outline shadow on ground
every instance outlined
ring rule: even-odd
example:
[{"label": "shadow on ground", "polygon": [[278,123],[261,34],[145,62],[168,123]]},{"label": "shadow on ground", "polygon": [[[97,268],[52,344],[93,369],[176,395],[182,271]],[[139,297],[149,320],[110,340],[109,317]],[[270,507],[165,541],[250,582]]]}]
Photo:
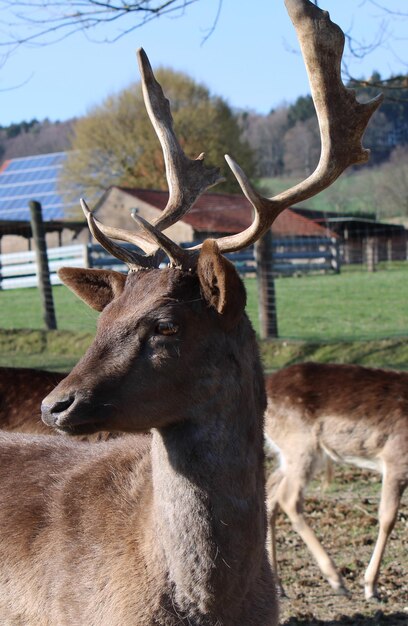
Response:
[{"label": "shadow on ground", "polygon": [[282,623],[282,626],[408,626],[408,613],[402,612],[398,612],[386,615],[382,611],[378,611],[373,615],[368,616],[360,613],[355,613],[354,615],[344,616],[331,620],[322,620],[314,618],[302,618],[294,617]]}]

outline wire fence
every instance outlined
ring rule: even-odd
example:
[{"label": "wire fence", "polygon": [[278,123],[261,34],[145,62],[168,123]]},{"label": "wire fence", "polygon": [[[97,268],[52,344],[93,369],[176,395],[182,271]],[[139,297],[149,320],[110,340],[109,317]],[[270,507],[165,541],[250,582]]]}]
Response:
[{"label": "wire fence", "polygon": [[[353,232],[354,241],[339,238],[335,246],[332,240],[334,264],[328,259],[327,247],[313,239],[302,238],[302,254],[294,252],[296,239],[299,244],[300,237],[286,237],[286,251],[290,252],[290,260],[283,262],[282,257],[285,247],[281,240],[274,239],[272,258],[267,259],[261,285],[256,262],[247,251],[244,260],[236,261],[237,267],[242,274],[248,293],[247,312],[257,332],[261,330],[259,301],[266,301],[270,309],[266,314],[276,316],[277,338],[324,342],[348,340],[373,340],[408,336],[408,277],[407,240],[398,231],[398,238],[393,239],[379,229],[375,238]],[[95,332],[97,316],[63,286],[53,285],[52,289],[58,330],[53,339],[46,338],[42,331],[45,327],[40,294],[37,287],[9,289],[0,289],[0,353],[2,365],[18,351],[24,349],[29,365],[33,364],[41,342],[54,342],[55,356],[65,352],[76,358]],[[2,254],[0,258],[2,268],[6,268],[6,257]],[[23,247],[19,241],[20,248],[27,250],[27,241],[23,240]],[[324,266],[318,262],[319,252]]]},{"label": "wire fence", "polygon": [[[315,275],[311,274],[286,277],[274,277],[274,310],[269,313],[274,315],[277,321],[277,334],[279,338],[326,342],[331,341],[382,339],[396,337],[408,337],[408,262],[386,263],[374,273],[368,272],[361,266],[347,266],[338,274]],[[259,331],[259,311],[256,279],[247,278],[248,304],[248,311],[256,329]]]}]

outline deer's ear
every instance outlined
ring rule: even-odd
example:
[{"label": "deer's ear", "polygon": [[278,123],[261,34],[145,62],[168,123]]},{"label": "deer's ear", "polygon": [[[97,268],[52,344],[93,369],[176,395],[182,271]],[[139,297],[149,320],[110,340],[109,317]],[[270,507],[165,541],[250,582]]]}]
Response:
[{"label": "deer's ear", "polygon": [[92,308],[98,311],[102,311],[113,299],[121,294],[124,288],[126,279],[126,275],[110,270],[87,269],[66,267],[58,270],[58,275],[62,282],[70,289],[81,299]]},{"label": "deer's ear", "polygon": [[244,286],[233,264],[222,255],[215,240],[208,239],[203,244],[198,260],[197,271],[203,296],[207,303],[215,309],[222,317],[222,321],[225,328],[229,329],[235,326],[238,322],[245,308],[246,302],[246,294]]}]

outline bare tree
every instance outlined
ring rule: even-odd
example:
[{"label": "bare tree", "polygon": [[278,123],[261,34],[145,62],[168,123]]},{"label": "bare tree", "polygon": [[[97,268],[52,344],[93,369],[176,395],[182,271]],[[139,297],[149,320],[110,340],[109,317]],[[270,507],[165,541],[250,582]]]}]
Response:
[{"label": "bare tree", "polygon": [[6,50],[10,50],[14,46],[26,43],[41,45],[47,45],[63,39],[78,31],[85,31],[89,38],[97,40],[98,32],[102,32],[103,26],[120,22],[121,27],[109,36],[105,29],[101,40],[112,42],[142,26],[155,18],[169,14],[182,15],[188,6],[198,0],[138,0],[131,2],[122,0],[0,0],[0,8],[7,17],[0,20],[0,25],[4,24],[7,28],[6,32],[9,33],[0,44]]},{"label": "bare tree", "polygon": [[[133,1],[119,0],[0,0],[0,14],[8,16],[0,19],[0,29],[3,24],[8,35],[2,38],[0,45],[6,54],[15,46],[26,43],[48,45],[65,38],[79,31],[85,31],[88,38],[105,41],[114,41],[158,17],[170,14],[182,16],[188,6],[200,0],[137,0]],[[362,58],[379,47],[386,44],[390,47],[392,38],[391,29],[393,22],[408,18],[408,10],[394,10],[388,6],[384,0],[362,0],[357,8],[362,11],[373,6],[378,12],[378,29],[376,35],[368,42],[357,39],[351,30],[345,33],[349,51],[353,57]],[[212,33],[218,21],[222,8],[222,0],[218,0],[218,7],[211,26],[208,30],[205,39]],[[109,35],[103,27],[112,24],[120,25],[114,33]],[[347,65],[345,69],[347,75]]]},{"label": "bare tree", "polygon": [[50,152],[57,152],[67,150],[70,145],[70,136],[72,132],[73,120],[53,123],[47,120],[33,124],[29,129],[20,132],[14,136],[8,137],[7,132],[9,128],[0,132],[0,147],[3,151],[1,158],[3,160],[21,157],[33,154],[44,154]]},{"label": "bare tree", "polygon": [[[378,0],[363,0],[359,6],[362,10],[372,8],[377,9],[378,23],[377,31],[373,37],[367,41],[356,38],[351,30],[345,33],[349,54],[351,57],[362,59],[381,47],[387,48],[394,58],[399,58],[394,48],[394,42],[393,25],[397,22],[408,19],[408,10],[395,10],[389,7],[386,2],[382,2]],[[386,88],[395,90],[395,97],[399,98],[398,92],[401,88],[401,85],[390,85],[390,80],[395,83],[397,79],[403,79],[403,75],[398,75],[394,76],[390,79],[377,76],[374,81],[372,77],[366,80],[355,77],[349,69],[348,63],[343,58],[343,73],[348,80],[353,82],[357,85],[374,87],[382,89]],[[389,92],[386,97],[390,98]]]},{"label": "bare tree", "polygon": [[288,126],[288,111],[287,107],[280,107],[266,116],[251,113],[244,116],[242,121],[243,131],[243,137],[258,156],[256,164],[258,176],[262,177],[283,175],[283,160],[284,156],[283,139]]},{"label": "bare tree", "polygon": [[381,169],[377,170],[376,183],[376,190],[379,203],[381,207],[380,212],[382,217],[390,217],[399,216],[404,218],[408,218],[408,148],[404,146],[399,146],[392,153],[389,163],[383,165]]},{"label": "bare tree", "polygon": [[303,122],[297,122],[294,127],[289,129],[285,135],[283,142],[284,144],[284,160],[285,170],[288,174],[295,175],[303,175],[312,169],[317,164],[319,157],[320,143],[317,117],[312,117]]}]

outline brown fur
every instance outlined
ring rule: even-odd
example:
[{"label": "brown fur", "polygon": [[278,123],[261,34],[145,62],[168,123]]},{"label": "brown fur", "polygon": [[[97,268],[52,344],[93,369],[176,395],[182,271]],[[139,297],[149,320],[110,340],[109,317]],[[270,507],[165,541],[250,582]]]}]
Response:
[{"label": "brown fur", "polygon": [[246,303],[246,292],[233,264],[221,255],[214,240],[208,240],[203,243],[203,248],[197,270],[203,295],[209,306],[213,306],[220,315],[220,320],[226,328],[235,326]]},{"label": "brown fur", "polygon": [[[75,368],[43,402],[43,420],[68,434],[87,434],[102,429],[131,432],[152,428],[153,438],[131,436],[96,445],[57,438],[2,434],[0,462],[2,475],[0,518],[0,621],[5,624],[115,626],[174,626],[181,624],[196,626],[276,626],[277,603],[265,546],[266,527],[263,461],[263,420],[265,393],[255,335],[242,308],[234,326],[224,324],[215,300],[210,308],[200,294],[201,286],[196,274],[175,269],[142,271],[128,275],[123,291],[101,312],[95,341]],[[170,321],[179,327],[179,334],[164,336],[157,331],[158,322]],[[217,276],[221,299],[229,301],[228,282]],[[205,257],[215,252],[203,249],[201,260],[206,267],[218,265]],[[16,471],[19,475],[19,499],[12,497]],[[216,272],[230,271],[222,261]],[[82,279],[76,291],[86,289]]]},{"label": "brown fur", "polygon": [[61,268],[58,273],[62,281],[70,288],[76,291],[81,299],[87,304],[99,312],[103,310],[112,299],[120,294],[123,290],[126,279],[125,275],[118,272],[111,272],[108,270],[95,270],[91,275],[85,268]]},{"label": "brown fur", "polygon": [[332,561],[303,517],[302,499],[304,490],[317,468],[327,459],[374,469],[382,473],[383,482],[379,514],[379,536],[365,578],[365,592],[367,599],[377,595],[377,583],[380,565],[387,539],[395,523],[401,496],[408,483],[408,373],[349,365],[306,363],[288,367],[267,378],[268,405],[266,415],[266,434],[276,447],[282,463],[268,481],[271,516],[272,557],[276,568],[275,537],[275,524],[276,508],[278,503],[287,514],[316,559],[321,569],[335,590],[345,592],[344,584]]}]

